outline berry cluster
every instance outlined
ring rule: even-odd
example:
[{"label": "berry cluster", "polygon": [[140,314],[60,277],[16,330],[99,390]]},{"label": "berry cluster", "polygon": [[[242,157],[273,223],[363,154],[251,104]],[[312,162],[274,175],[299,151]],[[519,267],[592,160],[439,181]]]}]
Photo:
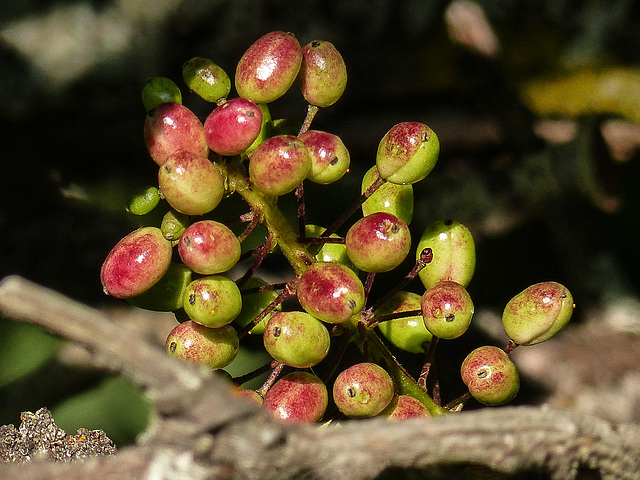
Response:
[{"label": "berry cluster", "polygon": [[[508,354],[516,345],[534,345],[555,336],[569,320],[574,305],[570,292],[552,281],[533,285],[514,297],[504,309],[503,326],[512,340],[504,349],[486,345],[471,352],[461,365],[461,376],[470,393],[442,407],[438,380],[432,364],[438,341],[458,338],[468,330],[475,308],[466,288],[475,270],[475,245],[468,228],[454,221],[431,222],[417,243],[415,267],[390,291],[373,302],[369,295],[375,275],[397,269],[412,250],[413,184],[424,179],[435,166],[440,148],[437,134],[420,122],[403,122],[392,127],[380,141],[375,164],[364,176],[359,199],[328,228],[306,223],[304,204],[304,180],[328,185],[349,172],[350,154],[338,135],[309,129],[318,110],[334,104],[346,89],[347,73],[343,59],[331,42],[316,40],[301,47],[294,35],[274,31],[257,40],[241,57],[235,73],[236,98],[230,98],[231,80],[224,70],[207,58],[194,57],[183,65],[183,79],[188,88],[215,107],[203,122],[183,104],[181,91],[170,78],[154,77],[144,88],[142,97],[147,113],[143,134],[149,154],[158,166],[158,187],[145,188],[129,202],[129,212],[143,216],[162,204],[167,211],[160,226],[144,226],[124,237],[107,256],[100,271],[104,292],[144,308],[175,312],[179,323],[168,335],[165,346],[170,355],[221,370],[234,360],[245,335],[262,335],[264,348],[274,361],[238,380],[234,392],[255,400],[283,421],[313,422],[343,417],[360,418],[381,415],[395,419],[430,416],[459,410],[470,396],[487,405],[501,405],[513,399],[519,390],[518,373]],[[268,105],[286,93],[297,79],[308,106],[306,119],[298,132],[290,132],[282,121],[272,119]],[[263,259],[279,250],[290,263],[296,277],[287,283],[271,285],[256,275]],[[244,199],[249,211],[235,219],[216,219],[217,206],[235,193]],[[421,374],[413,378],[391,353],[387,345],[425,357]],[[299,202],[297,229],[292,226],[277,206],[277,198],[294,192]],[[242,389],[241,383],[255,375],[271,371],[259,390]],[[360,209],[363,215],[340,237],[335,232]],[[403,290],[417,276],[424,287],[423,295]],[[243,248],[248,237],[261,237],[259,248]],[[345,365],[349,347],[356,352],[356,363]],[[238,234],[232,228],[245,225]]]}]

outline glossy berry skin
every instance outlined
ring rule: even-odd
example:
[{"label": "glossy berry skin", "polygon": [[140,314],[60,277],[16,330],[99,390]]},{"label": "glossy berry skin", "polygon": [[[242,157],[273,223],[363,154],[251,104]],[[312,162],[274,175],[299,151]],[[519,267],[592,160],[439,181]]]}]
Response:
[{"label": "glossy berry skin", "polygon": [[326,357],[330,346],[330,338],[329,333],[325,326],[318,320],[305,312],[288,311],[275,313],[267,322],[263,336],[263,340],[266,351],[276,360],[293,367],[300,368],[306,368],[316,365]]},{"label": "glossy berry skin", "polygon": [[534,345],[550,339],[563,329],[571,318],[574,307],[572,295],[567,288],[556,282],[542,282],[530,286],[510,300],[504,310],[502,320],[506,333],[515,343],[523,345]]},{"label": "glossy berry skin", "polygon": [[182,95],[178,86],[170,79],[166,77],[154,77],[147,81],[142,92],[142,99],[143,105],[146,111],[149,112],[159,105],[165,103],[182,103]]},{"label": "glossy berry skin", "polygon": [[511,401],[518,394],[520,383],[517,369],[506,353],[502,349],[492,346],[483,346],[474,350],[466,357],[461,366],[461,373],[462,379],[472,396],[481,403],[491,406],[502,405]]},{"label": "glossy berry skin", "polygon": [[308,313],[325,322],[335,324],[345,322],[364,308],[365,296],[364,287],[356,274],[347,266],[331,262],[318,262],[313,264],[301,274],[296,287],[297,297],[301,305]]},{"label": "glossy berry skin", "polygon": [[425,178],[435,165],[438,159],[440,148],[438,137],[428,126],[418,122],[403,122],[392,127],[385,135],[379,144],[376,159],[376,164],[381,177],[392,183],[407,184],[415,183]]},{"label": "glossy berry skin", "polygon": [[159,192],[157,187],[149,186],[150,187],[145,187],[137,191],[130,200],[127,207],[127,211],[135,215],[141,216],[150,213],[158,204],[160,200]]},{"label": "glossy berry skin", "polygon": [[147,114],[144,126],[144,137],[148,152],[154,161],[160,166],[164,164],[171,155],[181,151],[186,151],[204,157],[208,155],[209,149],[206,143],[203,125],[192,111],[178,103],[165,103],[157,106]]},{"label": "glossy berry skin", "polygon": [[221,172],[208,158],[185,151],[181,151],[170,156],[164,164],[159,168],[158,181],[161,194],[176,211],[186,215],[202,215],[209,212],[218,206],[225,192],[225,185],[224,178]]},{"label": "glossy berry skin", "polygon": [[161,229],[163,234],[166,239],[173,242],[177,241],[186,228],[189,226],[190,222],[189,216],[170,209],[163,217],[161,221]]},{"label": "glossy berry skin", "polygon": [[340,179],[347,172],[350,165],[350,157],[349,153],[341,139],[337,136],[327,132],[315,130],[309,130],[298,137],[308,149],[311,160],[311,167],[309,172],[307,178],[315,183],[322,184],[330,184]]},{"label": "glossy berry skin", "polygon": [[[414,316],[397,318],[379,323],[378,328],[387,340],[400,349],[413,353],[424,353],[432,339],[432,335],[425,326],[422,314]],[[401,291],[396,294],[388,301],[375,311],[373,315],[378,316],[413,310],[421,310],[422,296],[415,293],[405,291]]]},{"label": "glossy berry skin", "polygon": [[226,101],[214,109],[204,122],[204,131],[207,144],[211,150],[221,155],[228,156],[238,155],[248,149],[259,135],[262,127],[262,111],[258,105],[251,101],[244,98],[235,98]]},{"label": "glossy berry skin", "polygon": [[292,34],[278,31],[266,34],[251,45],[243,55],[237,65],[235,77],[235,86],[239,96],[251,100],[256,103],[270,103],[282,96],[288,90],[295,80],[298,74],[302,60],[302,51],[298,41]]},{"label": "glossy berry skin", "polygon": [[[346,253],[346,246],[342,243],[325,243],[313,257],[319,262],[328,262],[339,263],[347,266],[358,273],[356,268],[349,259]],[[318,225],[308,224],[305,227],[305,233],[307,238],[311,238],[320,236],[327,229]],[[329,238],[340,238],[336,233],[329,235]]]},{"label": "glossy berry skin", "polygon": [[175,311],[181,309],[183,304],[183,298],[187,285],[191,282],[192,276],[192,271],[187,267],[181,264],[175,263],[171,263],[167,271],[160,280],[153,285],[150,289],[137,296],[127,299],[132,305],[145,309],[159,311]]},{"label": "glossy berry skin", "polygon": [[171,244],[164,238],[160,229],[156,227],[142,227],[122,238],[111,250],[101,266],[100,277],[104,292],[109,295],[119,298],[130,298],[141,294],[149,289],[162,278],[167,271],[171,262],[172,252]]},{"label": "glossy berry skin", "polygon": [[264,398],[263,407],[276,418],[285,422],[304,423],[314,423],[321,420],[328,405],[328,393],[325,384],[316,376],[308,372],[299,371],[288,374],[276,381]]},{"label": "glossy berry skin", "polygon": [[230,270],[238,261],[241,254],[241,248],[239,240],[233,232],[223,224],[212,220],[201,220],[190,225],[182,234],[178,243],[178,252],[182,261],[195,272],[204,275],[220,273]]},{"label": "glossy berry skin", "polygon": [[382,411],[380,415],[386,417],[390,420],[403,420],[413,418],[425,418],[432,417],[426,406],[421,402],[413,397],[406,395],[397,395],[392,401],[386,409]]},{"label": "glossy berry skin", "polygon": [[168,335],[165,346],[168,353],[173,356],[187,361],[205,365],[215,369],[223,368],[234,360],[239,350],[239,340],[236,331],[230,326],[225,326],[218,328],[209,328],[192,321],[186,321],[175,327]]},{"label": "glossy berry skin", "polygon": [[342,95],[346,87],[347,81],[347,74],[346,65],[341,55],[330,41],[315,40],[302,47],[302,62],[299,75],[300,88],[305,99],[309,104],[321,107],[327,107],[334,104]]},{"label": "glossy berry skin", "polygon": [[311,167],[311,161],[308,151],[301,140],[291,135],[277,135],[264,141],[252,152],[249,163],[249,175],[252,182],[260,191],[268,195],[278,196],[292,192],[306,177]]},{"label": "glossy berry skin", "polygon": [[204,57],[194,57],[189,60],[183,65],[182,72],[183,79],[188,88],[205,100],[209,102],[216,102],[222,98],[226,98],[230,92],[231,86],[231,80],[225,71],[211,60]]},{"label": "glossy berry skin", "polygon": [[333,398],[337,407],[344,415],[354,418],[375,417],[389,405],[394,396],[394,384],[392,379],[384,369],[376,364],[368,362],[364,362],[353,365],[340,373],[335,380],[333,388]]},{"label": "glossy berry skin", "polygon": [[470,296],[463,286],[455,282],[444,281],[438,283],[423,294],[421,305],[425,327],[435,336],[444,339],[456,339],[466,332],[471,322],[474,311],[474,306]]},{"label": "glossy berry skin", "polygon": [[471,280],[475,271],[476,261],[476,253],[474,240],[469,230],[463,225],[455,221],[447,220],[433,222],[426,227],[417,246],[416,258],[420,257],[422,250],[427,247],[432,249],[433,257],[432,261],[419,272],[419,277],[425,288],[429,289],[440,281],[454,281],[466,287]]},{"label": "glossy berry skin", "polygon": [[347,254],[355,266],[361,270],[368,272],[386,272],[394,269],[405,259],[411,248],[411,236],[407,224],[390,213],[382,212],[377,212],[362,218],[352,225],[345,237],[345,242]]},{"label": "glossy berry skin", "polygon": [[242,305],[242,299],[240,291],[234,282],[228,278],[218,275],[211,275],[194,280],[187,286],[183,299],[183,308],[188,317],[196,322],[211,328],[216,328],[226,325],[235,319],[241,311]]},{"label": "glossy berry skin", "polygon": [[[362,211],[364,216],[379,212],[391,213],[409,225],[413,217],[414,200],[413,187],[409,184],[405,185],[385,182],[362,204]],[[379,174],[375,165],[364,174],[361,186],[361,193],[364,194],[367,189],[379,178]]]}]

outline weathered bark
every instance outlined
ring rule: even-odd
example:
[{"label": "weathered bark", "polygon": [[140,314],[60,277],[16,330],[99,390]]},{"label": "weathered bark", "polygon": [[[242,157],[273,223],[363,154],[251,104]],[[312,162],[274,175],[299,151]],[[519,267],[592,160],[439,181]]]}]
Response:
[{"label": "weathered bark", "polygon": [[119,371],[146,389],[155,406],[157,417],[138,444],[121,450],[117,455],[64,464],[39,462],[0,465],[0,477],[7,479],[84,479],[92,476],[97,478],[198,479],[224,478],[253,479],[360,479],[373,478],[389,467],[432,469],[444,466],[474,464],[505,473],[540,470],[559,480],[574,478],[579,468],[596,470],[606,479],[636,479],[640,468],[640,426],[617,424],[574,412],[534,407],[510,407],[449,415],[435,419],[392,422],[377,420],[346,422],[340,427],[321,428],[286,424],[273,420],[255,405],[233,397],[222,381],[205,370],[176,361],[156,346],[115,324],[109,316],[21,278],[9,277],[0,282],[0,313],[40,325],[63,337],[85,346],[112,369]]}]

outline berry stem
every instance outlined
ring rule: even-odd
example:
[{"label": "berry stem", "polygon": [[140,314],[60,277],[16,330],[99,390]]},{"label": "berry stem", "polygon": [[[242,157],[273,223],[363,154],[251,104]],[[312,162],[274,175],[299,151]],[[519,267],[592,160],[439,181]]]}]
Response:
[{"label": "berry stem", "polygon": [[298,220],[299,238],[303,241],[306,237],[305,224],[306,210],[304,196],[304,185],[302,181],[295,189],[295,195],[297,199],[298,203],[298,208],[297,212]]},{"label": "berry stem", "polygon": [[306,116],[301,127],[298,135],[301,135],[309,130],[317,112],[319,111],[319,107],[314,105],[308,105],[307,110]]},{"label": "berry stem", "polygon": [[238,332],[239,339],[241,339],[263,319],[279,305],[289,296],[295,295],[295,290],[290,284],[286,284],[285,289],[263,310],[249,323]]},{"label": "berry stem", "polygon": [[239,386],[263,374],[271,369],[271,362],[270,362],[256,369],[241,376],[235,377],[232,379],[235,384]]},{"label": "berry stem", "polygon": [[283,362],[278,362],[274,360],[271,364],[272,370],[269,376],[261,387],[257,391],[260,396],[264,398],[266,394],[271,387],[273,385],[280,374],[284,366]]},{"label": "berry stem", "polygon": [[396,319],[421,315],[423,311],[415,309],[417,310],[411,310],[387,314],[373,317],[367,320],[366,327],[374,327],[380,323]]},{"label": "berry stem", "polygon": [[272,231],[269,231],[268,237],[265,242],[261,247],[257,249],[257,253],[256,257],[251,265],[242,277],[236,281],[237,288],[242,288],[251,277],[256,271],[259,267],[264,259],[271,249],[273,244],[273,238],[274,236]]}]

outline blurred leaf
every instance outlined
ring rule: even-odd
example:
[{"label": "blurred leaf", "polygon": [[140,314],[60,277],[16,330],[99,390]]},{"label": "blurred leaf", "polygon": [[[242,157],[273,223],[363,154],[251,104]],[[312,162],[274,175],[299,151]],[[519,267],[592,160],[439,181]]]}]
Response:
[{"label": "blurred leaf", "polygon": [[60,343],[59,339],[51,335],[41,328],[28,324],[0,318],[0,388],[35,371],[50,359],[56,353]]}]

